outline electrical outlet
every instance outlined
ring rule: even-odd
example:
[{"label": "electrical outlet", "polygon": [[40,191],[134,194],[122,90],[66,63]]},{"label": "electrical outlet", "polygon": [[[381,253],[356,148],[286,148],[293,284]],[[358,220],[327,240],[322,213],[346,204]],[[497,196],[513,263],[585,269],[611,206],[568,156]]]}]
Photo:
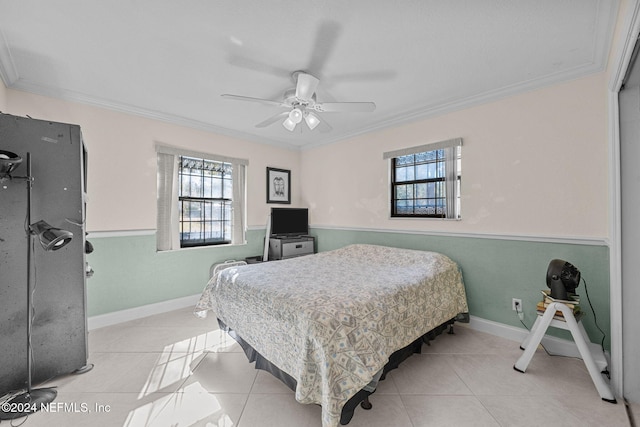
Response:
[{"label": "electrical outlet", "polygon": [[522,312],[522,300],[517,298],[512,298],[512,309],[513,311]]}]

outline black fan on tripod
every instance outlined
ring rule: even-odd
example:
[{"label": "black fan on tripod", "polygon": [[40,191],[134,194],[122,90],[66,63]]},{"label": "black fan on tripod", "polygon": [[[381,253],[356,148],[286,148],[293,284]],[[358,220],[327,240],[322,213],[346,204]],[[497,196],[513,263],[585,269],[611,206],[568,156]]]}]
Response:
[{"label": "black fan on tripod", "polygon": [[580,282],[581,275],[579,270],[573,265],[566,261],[558,259],[554,259],[549,264],[546,277],[546,281],[547,285],[550,289],[550,296],[555,299],[562,300],[568,300],[570,295],[574,295],[577,288]]}]

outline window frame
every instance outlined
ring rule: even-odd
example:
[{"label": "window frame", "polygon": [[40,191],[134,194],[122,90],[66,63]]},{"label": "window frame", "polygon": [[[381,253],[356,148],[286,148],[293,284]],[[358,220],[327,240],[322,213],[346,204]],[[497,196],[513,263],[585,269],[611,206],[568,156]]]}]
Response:
[{"label": "window frame", "polygon": [[[249,164],[249,160],[191,150],[168,145],[161,143],[156,143],[157,171],[157,223],[156,238],[157,252],[186,249],[240,245],[246,244],[246,213],[247,199],[246,178]],[[179,174],[181,156],[185,157],[232,165],[231,178],[230,240],[211,242],[201,241],[197,243],[181,245],[181,235],[182,230],[179,208],[181,189],[177,188],[181,185]],[[224,198],[230,198],[225,194]]]},{"label": "window frame", "polygon": [[[461,194],[461,178],[462,138],[453,139],[384,153],[383,158],[390,161],[389,184],[389,205],[390,218],[396,218],[405,219],[410,218],[456,220],[461,220],[460,208]],[[414,178],[398,182],[397,172],[403,166],[398,164],[398,159],[404,156],[414,155],[425,154],[426,160],[416,161],[416,157],[407,165],[414,168]],[[444,171],[443,176],[430,176],[417,178],[416,166],[427,165],[431,163],[436,164],[435,169],[439,169],[438,163],[442,163]],[[439,188],[434,188],[433,196],[429,197],[428,190],[424,197],[417,197],[416,185],[427,185],[440,182],[444,184]],[[415,213],[416,208],[421,207],[415,202],[419,200],[433,201],[433,205],[425,204],[426,207],[433,206],[436,210],[432,213]],[[405,185],[413,186],[413,192],[412,197],[404,199],[398,199],[398,188]],[[414,213],[398,212],[398,200],[406,200],[412,202],[411,207]],[[428,159],[427,153],[444,149],[444,156],[439,156],[436,152],[433,160]],[[442,206],[442,211],[438,213],[438,206]],[[455,158],[446,158],[453,153]],[[455,184],[450,189],[450,183]],[[439,205],[438,200],[444,202]]]},{"label": "window frame", "polygon": [[[229,180],[233,186],[233,164],[226,162],[199,157],[180,155],[178,159],[178,176],[179,230],[180,248],[225,245],[231,244],[233,240],[233,192],[232,187],[227,190],[224,181]],[[186,168],[182,166],[184,159],[205,163],[206,162],[219,164],[222,175],[220,179],[221,197],[204,197],[205,189],[204,181],[206,168]],[[206,224],[212,225],[217,222],[222,235],[222,239],[216,240],[203,237],[199,239],[187,239],[183,237],[185,233],[185,223],[192,224],[200,224],[202,230],[206,230]],[[184,187],[184,176],[194,177],[199,175],[202,181],[200,191],[203,196],[183,195]],[[200,210],[205,216],[193,221],[184,219],[184,202],[189,203],[199,203],[203,205]],[[222,219],[206,218],[206,204],[214,205],[221,202]],[[200,173],[192,174],[184,174],[185,169],[200,171]],[[225,191],[230,192],[229,197],[225,197]],[[190,194],[193,188],[190,184]],[[201,235],[207,231],[200,231]],[[227,206],[229,212],[227,217]],[[217,178],[211,177],[212,180]]]},{"label": "window frame", "polygon": [[[436,213],[432,214],[402,213],[397,213],[398,207],[396,202],[399,200],[413,200],[413,209],[416,210],[416,200],[444,200],[445,204],[447,200],[446,191],[442,191],[445,195],[438,197],[438,194],[442,192],[435,188],[434,191],[434,197],[417,198],[416,193],[416,185],[423,184],[439,183],[440,182],[445,183],[446,177],[440,177],[409,180],[403,181],[397,181],[397,169],[402,166],[397,166],[397,161],[400,156],[391,159],[392,172],[391,183],[391,218],[407,218],[419,217],[432,218],[446,218],[446,209],[440,214],[437,213],[437,203],[435,204],[436,208]],[[397,199],[397,187],[408,185],[414,186],[413,194],[413,198],[401,199]],[[436,154],[436,160],[428,163],[435,163],[444,162],[444,159],[438,159]],[[422,163],[413,162],[414,167],[418,164]],[[430,150],[434,152],[439,150]]]}]

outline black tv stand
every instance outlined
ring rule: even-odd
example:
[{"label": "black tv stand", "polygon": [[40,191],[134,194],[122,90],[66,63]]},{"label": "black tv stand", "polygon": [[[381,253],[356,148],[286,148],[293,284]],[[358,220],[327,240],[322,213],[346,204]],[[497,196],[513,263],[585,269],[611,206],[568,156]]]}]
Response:
[{"label": "black tv stand", "polygon": [[269,240],[269,260],[278,260],[285,259],[312,254],[315,253],[315,237],[306,235],[295,236],[293,235],[280,236],[272,235]]}]

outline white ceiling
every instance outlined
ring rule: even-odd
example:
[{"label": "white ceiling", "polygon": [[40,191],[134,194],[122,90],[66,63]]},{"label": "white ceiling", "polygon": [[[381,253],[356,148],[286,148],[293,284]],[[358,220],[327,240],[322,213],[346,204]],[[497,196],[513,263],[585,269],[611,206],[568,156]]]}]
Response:
[{"label": "white ceiling", "polygon": [[[327,0],[176,0],[0,0],[0,75],[8,88],[82,102],[264,143],[296,148],[329,143],[357,135],[604,70],[619,4],[614,0]],[[311,131],[301,123],[293,134],[277,123],[262,129],[254,125],[284,110],[280,107],[221,98],[226,93],[281,101],[283,92],[295,86],[290,73],[302,69],[320,78],[317,101],[374,101],[378,107],[374,113],[320,113],[333,128],[330,132]]]}]

